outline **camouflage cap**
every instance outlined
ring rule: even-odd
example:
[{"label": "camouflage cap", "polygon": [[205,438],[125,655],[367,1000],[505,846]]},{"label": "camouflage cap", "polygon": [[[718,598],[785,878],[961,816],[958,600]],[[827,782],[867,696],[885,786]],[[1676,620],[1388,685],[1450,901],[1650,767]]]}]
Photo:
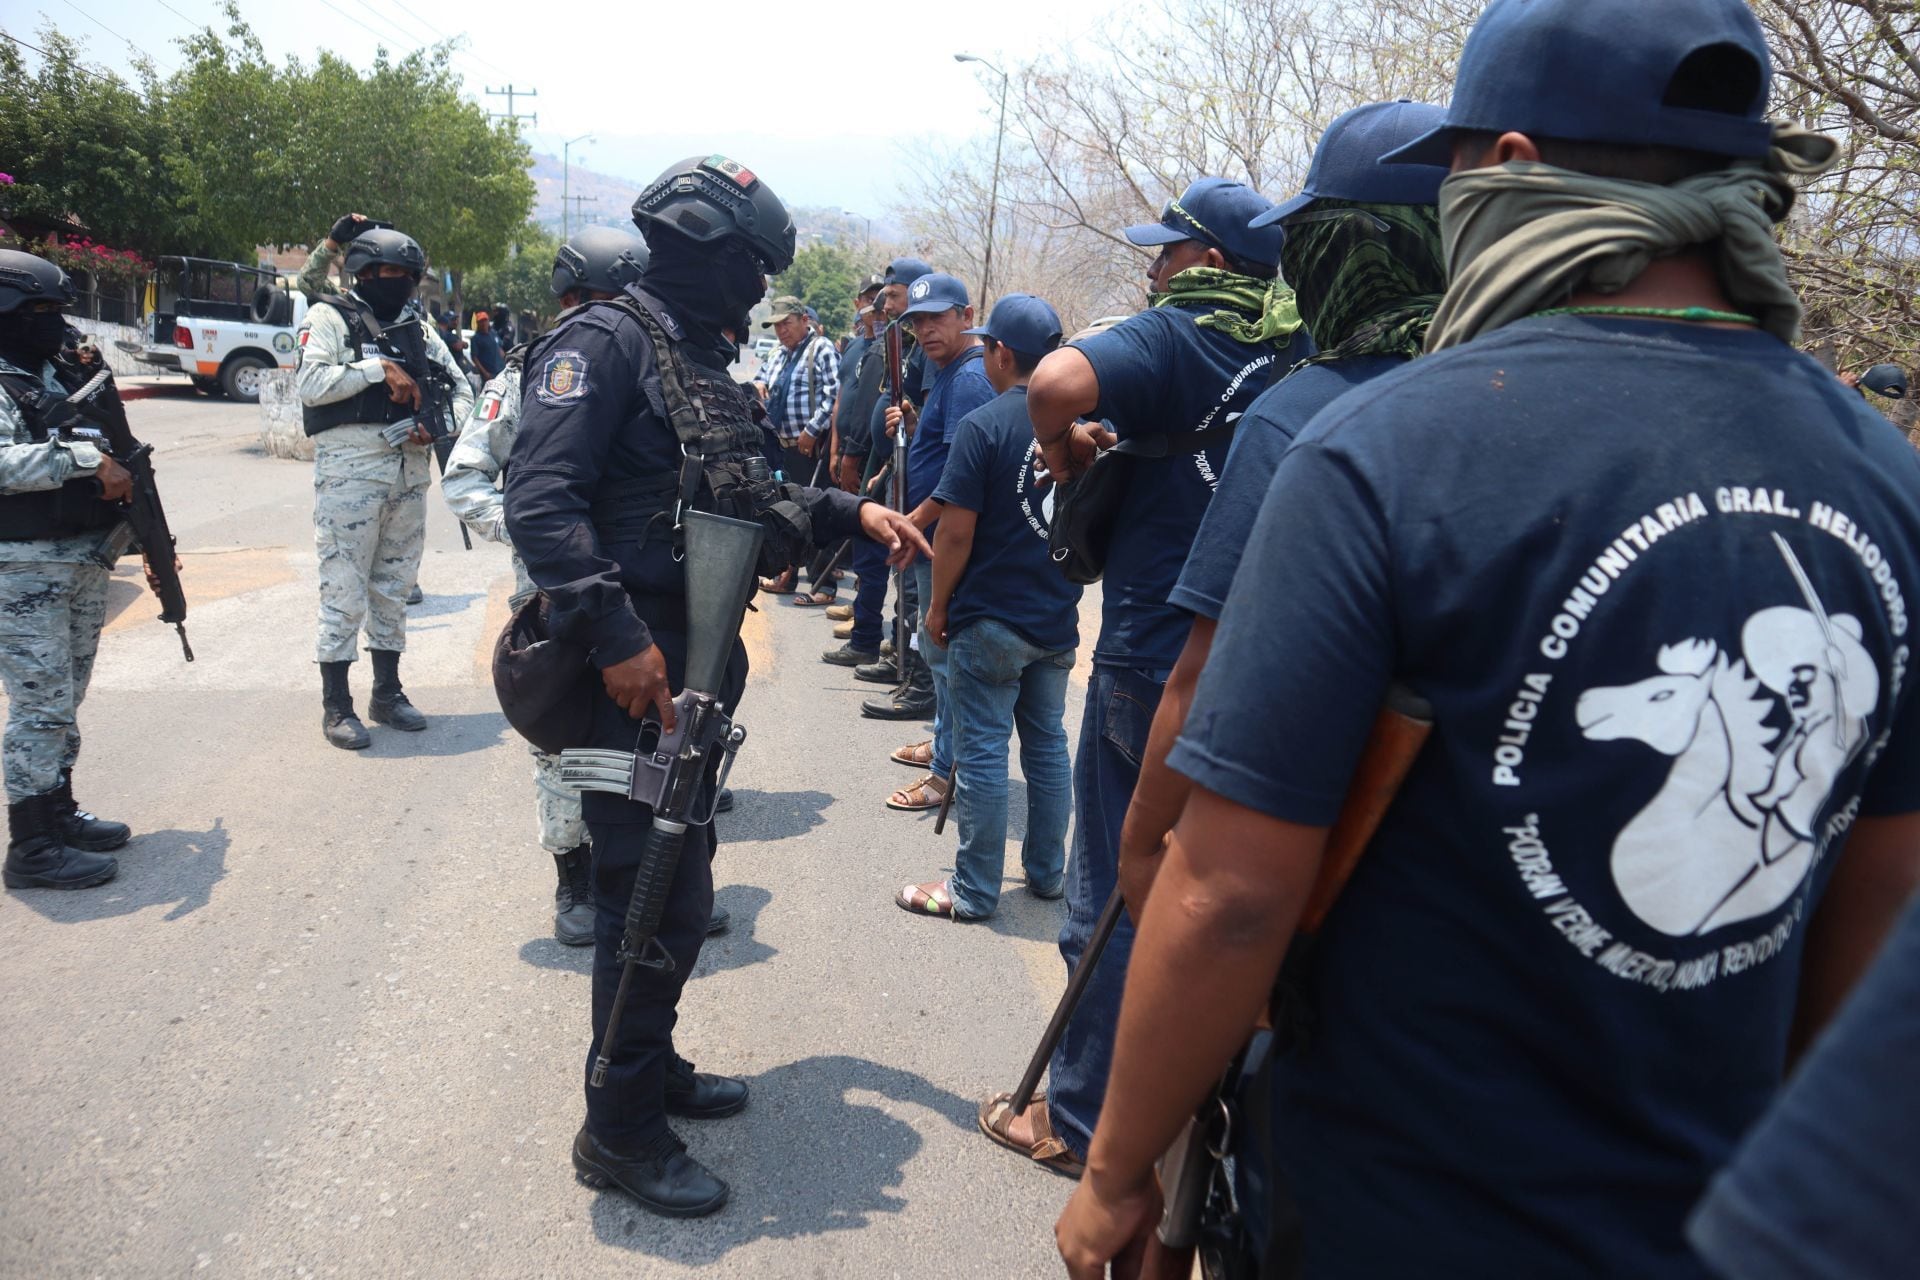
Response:
[{"label": "camouflage cap", "polygon": [[807,317],[809,313],[806,304],[796,297],[789,295],[784,295],[774,299],[771,305],[771,311],[768,319],[762,322],[761,328],[769,328],[779,320],[791,316]]}]

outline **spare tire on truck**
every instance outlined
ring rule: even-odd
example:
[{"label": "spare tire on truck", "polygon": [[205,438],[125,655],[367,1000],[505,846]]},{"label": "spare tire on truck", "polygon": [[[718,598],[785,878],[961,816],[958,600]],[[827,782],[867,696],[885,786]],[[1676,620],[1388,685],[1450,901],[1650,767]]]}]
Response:
[{"label": "spare tire on truck", "polygon": [[250,310],[253,320],[257,323],[279,326],[291,325],[292,318],[292,299],[285,291],[272,286],[263,284],[256,289],[253,296]]}]

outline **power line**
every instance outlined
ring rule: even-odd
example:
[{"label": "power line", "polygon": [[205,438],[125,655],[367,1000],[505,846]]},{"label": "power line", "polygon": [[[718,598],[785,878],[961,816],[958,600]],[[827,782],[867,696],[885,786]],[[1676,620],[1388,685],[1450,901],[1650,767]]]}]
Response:
[{"label": "power line", "polygon": [[516,88],[510,80],[505,89],[497,90],[487,86],[484,91],[487,96],[499,97],[504,96],[507,100],[507,111],[503,113],[490,113],[490,119],[516,121],[523,119],[531,119],[535,128],[538,127],[538,113],[516,113],[514,109],[515,97],[537,98],[538,92],[537,88],[523,90]]},{"label": "power line", "polygon": [[[86,78],[104,85],[118,85],[123,88],[128,87],[125,81],[115,74],[98,72],[78,62],[69,63],[68,69]],[[37,54],[50,63],[55,56],[42,48],[0,29],[0,37]]]},{"label": "power line", "polygon": [[108,34],[120,40],[139,58],[143,58],[158,65],[157,61],[145,50],[120,33],[86,12],[71,0],[64,0],[69,6],[84,19]]}]

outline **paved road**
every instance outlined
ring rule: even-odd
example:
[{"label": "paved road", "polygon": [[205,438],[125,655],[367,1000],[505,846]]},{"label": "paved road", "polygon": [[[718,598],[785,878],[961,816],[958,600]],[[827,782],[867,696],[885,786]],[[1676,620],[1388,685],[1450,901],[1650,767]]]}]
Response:
[{"label": "paved road", "polygon": [[990,925],[956,926],[912,918],[889,905],[893,888],[949,868],[952,838],[879,802],[907,773],[883,760],[904,732],[854,715],[861,686],[816,660],[828,627],[819,616],[775,605],[748,619],[756,667],[743,714],[753,735],[734,777],[740,808],[724,825],[716,879],[735,928],[708,945],[683,1004],[679,1048],[704,1067],[749,1077],[755,1101],[742,1117],[684,1128],[691,1149],[734,1183],[734,1200],[716,1219],[670,1225],[573,1181],[566,1150],[578,1123],[587,1020],[586,956],[550,940],[551,863],[535,844],[526,751],[497,714],[484,668],[511,581],[501,547],[465,551],[436,492],[405,673],[433,727],[420,736],[375,729],[373,749],[348,755],[323,743],[311,643],[316,594],[308,467],[261,453],[254,410],[175,393],[131,406],[135,430],[152,440],[185,558],[197,662],[187,666],[131,566],[117,572],[77,782],[85,805],[136,827],[117,881],[91,892],[0,895],[0,1047],[9,1104],[0,1111],[0,1276],[607,1276],[906,1277],[1054,1275],[1049,1228],[1070,1186],[987,1145],[972,1128],[978,1097],[1012,1084],[1062,982],[1053,941],[1061,911],[1012,888]]}]

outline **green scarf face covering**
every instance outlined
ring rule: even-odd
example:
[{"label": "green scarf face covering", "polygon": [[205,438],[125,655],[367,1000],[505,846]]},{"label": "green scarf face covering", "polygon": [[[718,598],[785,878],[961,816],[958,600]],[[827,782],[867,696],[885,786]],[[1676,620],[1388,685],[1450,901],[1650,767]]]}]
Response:
[{"label": "green scarf face covering", "polygon": [[1284,347],[1302,323],[1292,290],[1277,280],[1264,280],[1217,268],[1195,267],[1178,273],[1169,282],[1168,292],[1150,295],[1151,306],[1210,304],[1217,309],[1197,319],[1198,326],[1217,330],[1244,344]]},{"label": "green scarf face covering", "polygon": [[1360,204],[1326,199],[1313,204],[1313,219],[1289,223],[1281,257],[1284,276],[1294,287],[1299,310],[1320,351],[1312,363],[1367,355],[1421,355],[1429,324],[1447,284],[1437,209],[1431,205]]},{"label": "green scarf face covering", "polygon": [[1789,343],[1798,341],[1801,313],[1772,227],[1792,208],[1795,178],[1819,173],[1833,164],[1838,148],[1832,140],[1795,127],[1776,124],[1770,156],[1665,186],[1586,175],[1536,163],[1516,163],[1455,174],[1441,187],[1440,218],[1451,282],[1427,338],[1428,351],[1453,346],[1542,309],[1558,306],[1573,292],[1618,293],[1659,257],[1698,247],[1713,260],[1723,289],[1736,307],[1755,316],[1762,328]]}]

